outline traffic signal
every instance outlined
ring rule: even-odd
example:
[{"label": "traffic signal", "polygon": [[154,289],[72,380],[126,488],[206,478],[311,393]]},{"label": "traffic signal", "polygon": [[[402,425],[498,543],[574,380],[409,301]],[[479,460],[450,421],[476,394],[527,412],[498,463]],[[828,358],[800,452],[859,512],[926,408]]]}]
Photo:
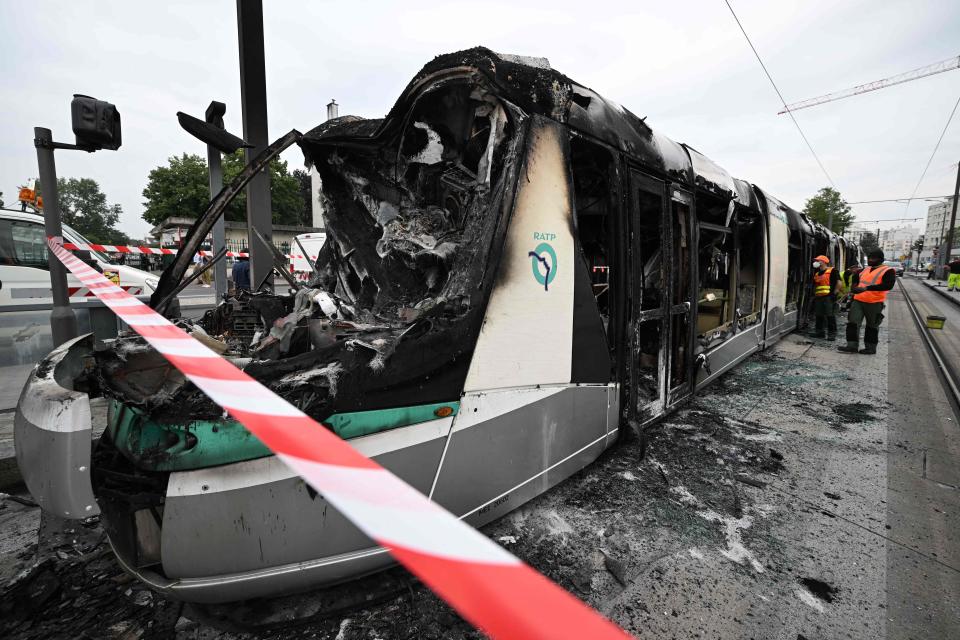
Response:
[{"label": "traffic signal", "polygon": [[119,112],[113,104],[80,94],[75,94],[71,104],[72,126],[78,146],[95,149],[103,149],[116,150],[121,146],[121,121]]}]

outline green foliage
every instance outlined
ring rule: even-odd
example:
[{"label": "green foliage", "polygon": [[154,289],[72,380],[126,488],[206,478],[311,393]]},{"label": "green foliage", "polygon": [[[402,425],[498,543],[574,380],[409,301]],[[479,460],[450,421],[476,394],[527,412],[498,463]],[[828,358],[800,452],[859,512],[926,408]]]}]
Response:
[{"label": "green foliage", "polygon": [[[168,165],[155,168],[149,174],[147,187],[142,191],[145,199],[143,218],[155,226],[168,217],[197,218],[207,207],[209,200],[208,174],[206,161],[198,155],[185,153],[178,157],[168,158]],[[272,215],[274,224],[301,225],[304,207],[297,178],[290,174],[286,162],[276,158],[270,164]],[[224,156],[223,163],[224,185],[228,184],[239,175],[245,164],[242,149],[233,154]],[[246,193],[242,192],[228,205],[225,216],[227,220],[242,222],[246,220]]]},{"label": "green foliage", "polygon": [[58,178],[57,182],[62,222],[70,226],[91,241],[100,244],[128,244],[129,238],[115,227],[122,212],[120,204],[108,205],[106,197],[95,180],[87,178]]},{"label": "green foliage", "polygon": [[862,233],[859,243],[864,252],[866,253],[874,249],[879,248],[878,240],[876,234],[868,231]]},{"label": "green foliage", "polygon": [[832,212],[832,231],[839,234],[849,227],[854,221],[854,215],[850,213],[851,208],[836,189],[824,187],[814,196],[806,201],[803,211],[808,217],[826,227]]},{"label": "green foliage", "polygon": [[147,185],[142,194],[145,199],[142,218],[155,226],[168,217],[182,217],[195,218],[204,211],[209,201],[207,166],[205,160],[198,155],[185,153],[178,157],[168,158],[168,166],[155,168],[150,172]]},{"label": "green foliage", "polygon": [[312,190],[312,185],[311,176],[309,172],[302,169],[295,169],[292,174],[294,178],[298,181],[300,197],[303,201],[303,211],[301,218],[303,226],[312,226],[313,219],[312,216],[312,206],[313,206],[311,194]]}]

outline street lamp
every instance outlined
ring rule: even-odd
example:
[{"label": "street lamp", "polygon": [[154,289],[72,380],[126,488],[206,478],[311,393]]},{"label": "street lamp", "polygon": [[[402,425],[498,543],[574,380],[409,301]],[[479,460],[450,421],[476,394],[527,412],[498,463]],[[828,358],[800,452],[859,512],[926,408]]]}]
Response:
[{"label": "street lamp", "polygon": [[[45,232],[47,237],[62,238],[62,225],[59,204],[54,149],[93,151],[102,149],[117,150],[121,145],[121,121],[119,112],[113,104],[80,94],[75,94],[71,103],[72,128],[76,139],[76,145],[54,142],[50,128],[34,127],[34,145],[37,150],[39,175],[43,192]],[[53,301],[51,316],[51,327],[53,342],[55,347],[77,336],[77,325],[76,316],[69,302],[65,267],[52,253],[48,253],[48,263]]]}]

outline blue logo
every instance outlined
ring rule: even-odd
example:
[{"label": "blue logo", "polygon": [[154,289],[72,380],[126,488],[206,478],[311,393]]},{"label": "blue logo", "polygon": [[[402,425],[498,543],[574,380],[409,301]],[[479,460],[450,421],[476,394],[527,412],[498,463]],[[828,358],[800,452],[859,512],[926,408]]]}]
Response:
[{"label": "blue logo", "polygon": [[555,279],[557,271],[557,256],[555,251],[549,243],[545,242],[541,242],[533,251],[528,252],[528,255],[531,259],[533,275],[537,282],[543,285],[545,291],[548,291],[549,284]]}]

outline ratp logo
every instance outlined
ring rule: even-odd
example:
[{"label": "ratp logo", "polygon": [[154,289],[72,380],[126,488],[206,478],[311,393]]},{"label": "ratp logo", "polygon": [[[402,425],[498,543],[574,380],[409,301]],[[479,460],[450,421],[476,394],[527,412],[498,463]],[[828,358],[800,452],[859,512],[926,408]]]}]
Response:
[{"label": "ratp logo", "polygon": [[[545,291],[549,291],[548,287],[552,283],[556,276],[558,264],[556,253],[551,244],[547,242],[542,242],[532,251],[528,252],[528,256],[531,258],[532,270],[534,277],[538,283],[543,285]],[[554,239],[556,234],[547,234],[535,233],[533,238],[540,239],[549,235]]]}]

